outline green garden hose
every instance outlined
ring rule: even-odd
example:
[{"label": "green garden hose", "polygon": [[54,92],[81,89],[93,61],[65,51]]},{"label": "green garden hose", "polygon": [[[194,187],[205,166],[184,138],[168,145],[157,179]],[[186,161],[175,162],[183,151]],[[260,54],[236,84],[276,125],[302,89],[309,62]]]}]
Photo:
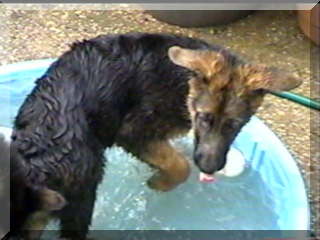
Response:
[{"label": "green garden hose", "polygon": [[304,96],[299,95],[294,93],[288,92],[278,92],[280,93],[271,92],[271,94],[272,94],[279,97],[287,99],[291,101],[307,107],[313,109],[320,111],[320,102],[313,100]]}]

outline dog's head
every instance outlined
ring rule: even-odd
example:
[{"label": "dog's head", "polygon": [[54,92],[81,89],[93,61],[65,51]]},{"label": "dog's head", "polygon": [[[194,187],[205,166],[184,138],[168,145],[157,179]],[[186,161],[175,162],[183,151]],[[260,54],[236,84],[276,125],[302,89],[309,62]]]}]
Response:
[{"label": "dog's head", "polygon": [[194,72],[194,77],[189,80],[189,87],[188,106],[195,134],[195,138],[194,161],[201,171],[208,174],[212,174],[225,166],[227,153],[231,144],[240,130],[261,105],[264,94],[269,91],[281,91],[290,90],[300,85],[301,81],[280,70],[260,65],[246,64],[232,57],[225,51],[218,52],[212,51],[186,49],[176,46],[169,48],[168,55],[172,62]]}]

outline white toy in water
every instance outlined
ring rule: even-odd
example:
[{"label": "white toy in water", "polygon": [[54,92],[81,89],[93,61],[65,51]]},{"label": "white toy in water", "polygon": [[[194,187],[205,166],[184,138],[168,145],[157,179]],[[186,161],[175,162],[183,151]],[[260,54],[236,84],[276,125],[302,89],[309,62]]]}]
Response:
[{"label": "white toy in water", "polygon": [[10,143],[11,141],[12,130],[11,128],[3,127],[0,126],[0,137],[3,137],[7,143]]},{"label": "white toy in water", "polygon": [[212,175],[206,174],[201,172],[199,176],[199,180],[202,182],[213,182],[217,179],[214,175],[219,176],[230,177],[234,177],[238,176],[244,171],[246,163],[245,159],[243,155],[238,149],[231,147],[228,153],[227,154],[227,159],[225,167],[221,170]]},{"label": "white toy in water", "polygon": [[237,176],[241,174],[245,168],[246,163],[245,159],[243,155],[238,149],[231,147],[228,153],[227,154],[227,159],[225,167],[221,170],[216,173],[216,174],[221,175],[228,177],[233,177]]}]

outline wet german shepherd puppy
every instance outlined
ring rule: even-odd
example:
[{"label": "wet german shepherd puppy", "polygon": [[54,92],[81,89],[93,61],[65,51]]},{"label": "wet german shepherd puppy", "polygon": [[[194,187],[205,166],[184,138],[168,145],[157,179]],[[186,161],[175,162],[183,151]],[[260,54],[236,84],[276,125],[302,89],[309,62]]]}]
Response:
[{"label": "wet german shepherd puppy", "polygon": [[[14,123],[12,142],[20,171],[28,186],[38,186],[58,192],[63,196],[68,204],[62,210],[50,211],[49,217],[55,217],[61,220],[61,237],[69,239],[85,239],[91,222],[97,187],[102,178],[105,160],[103,154],[106,148],[117,144],[159,171],[147,182],[151,188],[162,191],[169,191],[187,179],[190,171],[188,161],[169,144],[169,139],[187,132],[192,127],[195,132],[194,162],[204,174],[212,174],[224,167],[226,160],[226,154],[230,145],[243,125],[247,122],[261,104],[264,94],[270,91],[290,90],[298,86],[300,81],[277,69],[244,62],[228,51],[219,46],[209,44],[200,40],[179,36],[160,34],[130,33],[132,34],[102,36],[73,44],[71,48],[52,64],[45,74],[37,80],[36,86],[21,107]],[[37,211],[27,213],[37,230],[41,224],[37,223]],[[28,223],[24,224],[32,230],[32,224]]]}]

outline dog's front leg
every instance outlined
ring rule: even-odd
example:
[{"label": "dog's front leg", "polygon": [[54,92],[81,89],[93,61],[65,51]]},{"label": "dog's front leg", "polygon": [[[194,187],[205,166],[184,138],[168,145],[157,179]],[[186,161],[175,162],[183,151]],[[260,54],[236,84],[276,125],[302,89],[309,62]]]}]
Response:
[{"label": "dog's front leg", "polygon": [[148,180],[148,185],[153,189],[163,191],[167,191],[171,190],[180,184],[187,180],[190,173],[190,167],[188,161],[178,152],[166,141],[159,141],[157,142],[149,143],[146,151],[141,154],[141,159],[155,168],[158,169],[158,172]]}]

